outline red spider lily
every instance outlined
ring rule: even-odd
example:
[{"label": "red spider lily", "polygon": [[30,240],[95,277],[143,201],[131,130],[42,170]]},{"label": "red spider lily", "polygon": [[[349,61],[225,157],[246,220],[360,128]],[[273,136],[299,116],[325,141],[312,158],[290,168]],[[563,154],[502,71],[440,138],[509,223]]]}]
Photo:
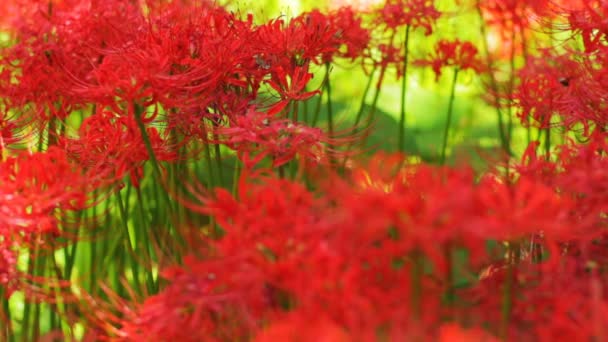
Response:
[{"label": "red spider lily", "polygon": [[[360,15],[350,7],[343,7],[334,12],[330,13],[330,19],[337,29],[336,33],[334,35],[338,43],[343,45],[346,48],[337,54],[341,57],[349,58],[353,60],[361,56],[368,46],[371,38],[369,30],[363,27]],[[327,62],[331,60],[330,58],[324,56],[324,61]]]},{"label": "red spider lily", "polygon": [[538,155],[537,151],[540,143],[536,141],[530,143],[523,154],[521,160],[521,164],[514,165],[514,168],[518,174],[529,179],[534,179],[548,186],[554,186],[554,178],[558,171],[559,166],[558,163],[551,161],[544,157]]},{"label": "red spider lily", "polygon": [[433,26],[436,20],[440,17],[441,13],[435,8],[433,1],[429,0],[386,0],[383,7],[381,7],[376,15],[378,16],[377,22],[386,26],[386,30],[396,31],[399,27],[408,26],[415,28],[420,27],[424,29],[426,35],[430,35],[433,31]]},{"label": "red spider lily", "polygon": [[305,91],[307,83],[313,78],[313,74],[308,72],[308,65],[295,67],[293,73],[289,75],[290,81],[288,81],[288,74],[283,68],[279,67],[275,68],[274,70],[272,79],[266,81],[271,87],[279,93],[281,100],[269,108],[268,113],[270,115],[274,115],[281,112],[291,101],[305,100],[321,92],[317,91]]},{"label": "red spider lily", "polygon": [[542,56],[530,58],[524,68],[519,71],[518,75],[521,81],[514,91],[513,97],[518,106],[518,115],[524,124],[531,122],[535,123],[542,128],[558,125],[552,121],[553,115],[559,115],[562,120],[559,124],[569,128],[580,122],[588,128],[593,123],[600,125],[606,124],[604,107],[605,103],[603,86],[589,70],[577,60],[577,56],[573,54],[560,55],[556,56],[548,51],[543,51]]},{"label": "red spider lily", "polygon": [[6,238],[3,238],[0,244],[0,286],[5,289],[6,289],[4,293],[5,297],[9,298],[17,286],[16,283],[19,276],[17,269],[17,257],[15,252],[10,248]]},{"label": "red spider lily", "polygon": [[[402,305],[410,299],[409,263],[396,267],[393,263],[402,258],[403,250],[390,241],[390,225],[367,227],[376,213],[368,209],[369,220],[360,221],[362,214],[353,212],[353,208],[331,205],[334,199],[317,198],[300,184],[280,179],[267,179],[262,183],[249,183],[242,179],[238,187],[239,199],[233,198],[226,190],[218,189],[214,197],[204,196],[202,206],[190,205],[191,209],[213,215],[225,233],[219,240],[209,242],[211,248],[200,250],[206,257],[190,261],[187,268],[179,267],[163,274],[172,282],[167,291],[146,303],[132,321],[145,337],[163,330],[168,335],[154,335],[164,337],[196,335],[201,326],[213,328],[216,333],[237,333],[257,333],[265,322],[276,322],[280,324],[258,336],[262,338],[267,334],[282,334],[281,322],[296,322],[307,317],[328,317],[322,322],[332,322],[328,335],[340,332],[365,339],[376,335],[379,327],[390,326],[393,335],[409,336],[416,329],[409,313]],[[424,303],[424,321],[428,323],[436,318],[437,298],[434,285],[425,277],[421,282],[429,292]],[[187,321],[178,328],[166,320],[166,308],[188,307],[182,317]],[[210,321],[207,312],[216,312],[217,320]],[[347,200],[353,196],[342,194]],[[377,237],[373,241],[364,237]]]},{"label": "red spider lily", "polygon": [[[287,24],[281,20],[274,21],[256,28],[252,49],[255,53],[255,59],[262,68],[269,70],[279,67],[291,73],[295,67],[305,65],[311,62],[318,64],[324,64],[333,61],[335,56],[344,57],[353,59],[359,56],[366,47],[370,39],[370,33],[362,27],[361,20],[353,10],[347,8],[343,8],[326,14],[316,10],[304,13],[293,19]],[[345,46],[345,50],[340,49]]]},{"label": "red spider lily", "polygon": [[[0,62],[3,70],[0,79],[0,92],[9,104],[9,108],[20,107],[31,102],[36,108],[36,112],[43,121],[54,116],[63,117],[84,104],[89,97],[84,97],[73,89],[73,79],[83,80],[103,59],[98,51],[103,44],[112,44],[117,37],[108,35],[111,31],[109,27],[124,27],[135,23],[133,9],[112,0],[109,8],[93,8],[94,14],[90,13],[91,9],[78,0],[68,2],[41,2],[32,6],[38,10],[22,18],[23,22],[17,29],[20,40],[15,44],[3,50],[3,57]],[[124,9],[121,15],[111,11],[112,7]],[[124,40],[130,38],[123,35]],[[14,78],[19,82],[11,82]]]},{"label": "red spider lily", "polygon": [[[311,45],[326,45],[325,51],[321,53],[320,59],[312,56],[311,60],[318,64],[325,63],[331,63],[336,56],[349,58],[353,60],[361,55],[366,48],[370,40],[370,32],[366,29],[362,27],[361,19],[351,8],[345,7],[344,8],[324,14],[317,10],[305,13],[293,20],[290,24],[301,25],[302,29],[309,27],[316,28],[318,32],[323,32],[323,35],[310,30],[306,29],[307,40],[319,40],[319,42]],[[345,50],[339,49],[344,46]]]},{"label": "red spider lily", "polygon": [[542,231],[545,237],[552,241],[568,239],[571,235],[573,223],[570,219],[570,214],[574,204],[567,196],[561,196],[552,188],[534,180],[522,177],[515,183],[507,183],[488,176],[482,182],[478,190],[479,198],[484,207],[484,213],[479,217],[471,221],[471,226],[489,239],[508,241],[516,241]]},{"label": "red spider lily", "polygon": [[324,146],[329,140],[320,129],[308,127],[299,123],[295,123],[288,119],[278,119],[265,113],[250,109],[246,115],[237,117],[230,127],[218,127],[215,131],[219,136],[219,141],[237,152],[239,156],[248,168],[255,166],[266,157],[271,157],[273,168],[283,165],[298,156],[317,162],[322,162]]},{"label": "red spider lily", "polygon": [[[440,168],[427,165],[410,165],[404,161],[402,156],[386,156],[378,155],[364,168],[354,169],[351,177],[355,183],[355,201],[344,201],[344,205],[350,207],[360,225],[369,227],[368,232],[382,234],[387,227],[392,227],[400,239],[394,243],[396,248],[403,253],[422,254],[433,264],[439,277],[448,273],[450,261],[446,253],[447,248],[466,247],[470,253],[471,262],[476,264],[488,259],[483,247],[484,236],[475,230],[472,224],[474,217],[484,214],[483,204],[478,197],[478,189],[474,184],[472,170],[465,168],[456,169]],[[348,190],[336,186],[341,183],[335,180],[330,189],[336,189],[335,196]],[[380,237],[361,235],[362,241],[376,240]],[[376,215],[364,215],[363,210],[372,210]]]},{"label": "red spider lily", "polygon": [[[603,295],[607,289],[593,270],[586,268],[584,263],[568,259],[553,264],[558,267],[545,267],[541,265],[524,264],[510,268],[505,267],[483,280],[470,293],[470,299],[477,303],[469,317],[487,326],[496,333],[506,328],[507,339],[524,340],[553,341],[557,339],[590,340],[605,336],[606,316],[608,304]],[[503,289],[510,276],[511,280],[510,315],[506,321],[501,315],[501,308],[505,303],[504,290],[497,293],[497,289]]]},{"label": "red spider lily", "polygon": [[562,192],[571,196],[576,200],[576,209],[574,213],[579,220],[578,231],[579,237],[589,239],[594,238],[603,231],[601,227],[605,220],[603,216],[607,211],[606,200],[608,193],[608,179],[603,170],[608,160],[606,153],[608,146],[604,135],[598,132],[591,137],[590,143],[581,145],[571,143],[559,147],[559,159],[557,163],[560,170],[554,178],[554,186]]},{"label": "red spider lily", "polygon": [[582,37],[586,52],[590,53],[605,45],[605,40],[607,36],[608,28],[608,4],[603,1],[585,1],[582,5],[565,13],[568,17],[569,27],[573,32],[580,32]]},{"label": "red spider lily", "polygon": [[415,65],[425,66],[427,65],[432,67],[437,79],[441,76],[441,70],[445,67],[455,67],[461,70],[465,70],[470,69],[478,73],[483,71],[482,63],[479,58],[477,49],[471,42],[462,42],[459,40],[450,41],[442,40],[436,44],[434,54],[425,60],[419,60],[414,62]]},{"label": "red spider lily", "polygon": [[11,240],[30,242],[32,238],[47,234],[55,235],[59,233],[58,227],[59,221],[55,214],[55,210],[78,210],[86,208],[88,204],[88,193],[96,183],[96,179],[88,176],[76,165],[70,161],[64,151],[52,146],[47,152],[29,155],[24,153],[15,157],[10,157],[0,164],[0,220],[2,228],[0,235]]},{"label": "red spider lily", "polygon": [[[150,159],[139,129],[136,124],[135,119],[131,116],[120,116],[108,111],[99,111],[83,122],[79,130],[79,137],[63,139],[60,142],[70,156],[79,162],[81,166],[87,170],[104,178],[104,182],[113,183],[121,180],[125,174],[129,174],[133,185],[138,186],[143,174],[143,163]],[[156,128],[150,126],[145,129],[158,161],[173,161],[177,159],[176,149],[169,147]]]},{"label": "red spider lily", "polygon": [[338,32],[338,28],[332,25],[330,19],[319,11],[314,11],[309,13],[304,13],[286,24],[283,20],[276,20],[260,26],[255,29],[256,37],[252,48],[261,66],[269,70],[280,68],[286,72],[291,73],[296,67],[306,65],[311,62],[321,63],[321,56],[330,56],[336,53],[339,47]]},{"label": "red spider lily", "polygon": [[260,313],[253,308],[266,306],[263,283],[257,270],[241,262],[240,258],[229,258],[225,257],[219,260],[209,260],[201,261],[191,258],[186,260],[186,266],[174,267],[163,271],[163,276],[172,283],[159,294],[149,297],[136,312],[128,312],[128,317],[122,319],[123,325],[117,333],[117,340],[132,341],[167,340],[176,339],[182,341],[190,341],[211,340],[216,341],[245,339],[255,329]]}]

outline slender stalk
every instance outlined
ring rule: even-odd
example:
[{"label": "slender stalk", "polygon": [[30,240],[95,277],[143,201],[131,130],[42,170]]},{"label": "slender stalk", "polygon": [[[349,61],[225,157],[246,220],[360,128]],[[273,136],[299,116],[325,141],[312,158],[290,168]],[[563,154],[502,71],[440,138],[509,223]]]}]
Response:
[{"label": "slender stalk", "polygon": [[[315,127],[317,123],[319,115],[321,110],[322,98],[323,93],[321,93],[318,98],[318,101],[316,105],[312,120],[311,127]],[[324,77],[322,89],[321,90],[325,89],[329,81],[329,69],[326,69],[326,72]]]},{"label": "slender stalk", "polygon": [[544,146],[545,150],[545,156],[547,160],[550,159],[551,149],[551,127],[547,127],[545,131],[545,142]]},{"label": "slender stalk", "polygon": [[136,237],[132,237],[129,230],[128,223],[128,213],[121,195],[120,192],[116,192],[116,197],[124,233],[126,236],[126,244],[129,251],[131,255],[131,269],[133,274],[133,278],[137,292],[141,295],[141,285],[139,281],[139,265],[137,261],[134,257],[136,254],[135,245],[136,241]]},{"label": "slender stalk", "polygon": [[[379,78],[376,84],[376,91],[373,98],[365,125],[365,128],[369,128],[372,124],[374,120],[378,102],[381,91],[381,88],[383,81],[385,75],[386,69],[385,67],[381,68]],[[367,141],[369,134],[365,134],[361,140],[361,145],[364,146]]]},{"label": "slender stalk", "polygon": [[440,164],[443,165],[445,164],[447,147],[448,141],[449,132],[451,124],[453,112],[453,106],[455,98],[455,92],[459,70],[460,69],[456,68],[454,70],[452,83],[450,96],[448,106],[446,122],[444,130],[443,139],[442,150],[441,148]]},{"label": "slender stalk", "polygon": [[410,25],[407,25],[405,30],[404,47],[404,58],[402,70],[401,98],[400,115],[400,119],[398,137],[399,137],[398,144],[398,150],[404,153],[405,149],[405,136],[406,114],[406,101],[407,79],[408,58],[409,54],[409,47]]},{"label": "slender stalk", "polygon": [[[332,101],[331,90],[330,76],[331,67],[329,63],[326,63],[326,76],[327,74],[325,89],[326,87],[327,100],[328,122],[328,134],[331,139],[335,138],[334,137],[334,117]],[[330,165],[334,165],[334,159],[330,153]],[[328,147],[330,150],[334,148],[330,144]]]},{"label": "slender stalk", "polygon": [[326,63],[326,82],[325,86],[327,95],[327,100],[328,122],[328,130],[329,136],[333,138],[334,134],[333,110],[332,103],[331,93],[330,74],[331,68],[330,63]]},{"label": "slender stalk", "polygon": [[235,196],[237,195],[238,187],[238,181],[240,174],[240,167],[241,167],[239,162],[238,159],[235,163],[233,177],[232,191],[232,195]]},{"label": "slender stalk", "polygon": [[[480,29],[484,51],[486,59],[486,65],[490,71],[488,73],[490,77],[490,86],[492,91],[496,96],[498,93],[498,84],[496,79],[494,75],[491,70],[492,70],[493,63],[489,48],[488,38],[482,11],[480,5],[480,0],[476,1],[476,8],[481,22]],[[507,139],[506,133],[504,127],[504,123],[502,111],[499,109],[500,104],[496,102],[495,108],[497,116],[497,123],[499,136],[503,150],[510,155],[512,154],[510,147],[509,141]]]},{"label": "slender stalk", "polygon": [[[375,65],[369,76],[365,89],[361,98],[359,109],[357,113],[353,127],[353,131],[352,133],[355,137],[359,130],[358,126],[362,118],[365,107],[367,97],[371,88],[372,83],[376,69]],[[351,149],[354,143],[350,142],[347,146],[345,156],[343,160],[342,167],[343,168],[345,167],[348,160],[348,153]]]},{"label": "slender stalk", "polygon": [[9,342],[13,342],[15,340],[15,336],[12,329],[12,321],[9,303],[9,298],[6,294],[4,289],[0,288],[0,298],[2,298],[2,315],[0,318],[3,319],[6,323],[2,329],[0,337]]},{"label": "slender stalk", "polygon": [[218,180],[217,181],[217,186],[223,187],[223,167],[221,157],[220,145],[218,144],[214,144],[214,152],[215,161],[217,169]]},{"label": "slender stalk", "polygon": [[[508,102],[507,107],[507,142],[509,146],[512,139],[513,123],[513,113],[512,115],[513,107],[513,96],[515,77],[515,57],[516,59],[515,51],[515,47],[512,43],[510,54],[509,65],[509,79],[507,89]],[[516,38],[516,32],[514,28],[511,33],[511,41],[514,42]]]},{"label": "slender stalk", "polygon": [[[160,170],[160,166],[151,143],[150,139],[142,119],[144,108],[136,104],[135,103],[134,114],[135,120],[138,127],[142,136],[143,141],[149,156],[148,156],[152,164],[153,171],[158,182],[162,182],[162,174]],[[164,201],[165,200],[167,209],[172,213],[173,211],[173,205],[166,191],[162,191]]]},{"label": "slender stalk", "polygon": [[[138,201],[139,216],[141,221],[139,225],[141,230],[141,244],[144,244],[143,248],[145,255],[146,261],[149,265],[152,261],[152,257],[150,239],[146,235],[146,231],[153,235],[153,237],[159,244],[161,240],[159,235],[154,227],[150,227],[147,220],[145,210],[143,197],[141,191],[139,187],[136,188],[136,193]],[[154,277],[151,271],[146,272],[146,282],[147,288],[150,293],[156,289],[158,284]]]},{"label": "slender stalk", "polygon": [[205,143],[205,159],[207,166],[209,175],[208,184],[208,188],[210,189],[214,188],[217,184],[216,181],[214,168],[209,143]]}]

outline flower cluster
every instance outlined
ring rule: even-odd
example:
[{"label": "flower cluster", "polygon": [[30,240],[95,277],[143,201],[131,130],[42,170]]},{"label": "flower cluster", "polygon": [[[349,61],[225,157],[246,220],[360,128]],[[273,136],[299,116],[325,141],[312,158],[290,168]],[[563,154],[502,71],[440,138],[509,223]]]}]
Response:
[{"label": "flower cluster", "polygon": [[[0,42],[0,340],[219,341],[390,341],[605,340],[608,336],[608,174],[608,5],[603,1],[484,1],[378,0],[364,9],[333,7],[263,20],[208,0],[5,0],[0,5]],[[450,88],[445,118],[426,107],[423,127],[419,113],[430,70],[438,80],[447,67],[454,72]],[[366,75],[368,83],[352,104],[350,93]],[[470,69],[466,86],[458,73]],[[399,109],[391,107],[398,88]],[[461,157],[471,149],[477,158]]]}]

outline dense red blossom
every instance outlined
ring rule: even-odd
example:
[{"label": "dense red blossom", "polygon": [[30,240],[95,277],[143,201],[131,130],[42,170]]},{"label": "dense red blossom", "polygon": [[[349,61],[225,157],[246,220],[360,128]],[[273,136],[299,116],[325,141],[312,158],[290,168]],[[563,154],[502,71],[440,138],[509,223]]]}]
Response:
[{"label": "dense red blossom", "polygon": [[442,40],[437,43],[433,54],[424,60],[420,60],[413,62],[417,65],[425,66],[426,65],[431,66],[435,74],[437,79],[441,76],[443,67],[454,67],[460,70],[465,70],[470,69],[478,73],[483,71],[483,64],[481,63],[477,48],[470,42],[462,42],[459,40],[450,41]]},{"label": "dense red blossom", "polygon": [[274,168],[283,165],[298,156],[316,162],[323,162],[325,146],[331,140],[318,128],[314,128],[286,119],[280,119],[265,113],[250,109],[245,115],[236,117],[229,127],[220,127],[215,130],[219,137],[219,141],[236,151],[247,167],[253,167],[265,158],[270,156]]},{"label": "dense red blossom", "polygon": [[[128,173],[133,184],[137,186],[143,176],[143,164],[150,159],[144,140],[133,116],[121,116],[109,111],[99,111],[83,121],[79,129],[79,136],[75,138],[67,138],[60,141],[66,152],[84,168],[90,172],[99,175],[103,181],[109,183],[119,182]],[[159,133],[158,129],[149,124],[146,131],[157,161],[173,161],[177,159],[176,147],[172,148]],[[150,123],[154,117],[152,116],[143,120]]]},{"label": "dense red blossom", "polygon": [[[44,336],[37,325],[49,316],[67,332],[75,315],[85,316],[87,338],[130,341],[347,341],[582,340],[607,339],[608,205],[608,103],[608,7],[604,1],[557,0],[553,1],[491,0],[470,1],[458,11],[478,10],[488,55],[484,65],[474,42],[440,39],[428,57],[412,64],[430,66],[438,79],[446,67],[458,71],[492,72],[492,93],[506,92],[507,111],[497,113],[504,150],[517,150],[520,131],[506,115],[517,115],[528,129],[528,141],[538,128],[545,143],[531,142],[519,160],[477,171],[463,165],[452,167],[416,162],[402,155],[376,154],[368,160],[350,160],[340,169],[337,156],[354,153],[340,144],[360,136],[327,133],[300,120],[314,96],[338,87],[313,82],[322,65],[329,83],[336,63],[357,61],[374,66],[377,96],[389,71],[403,77],[420,36],[435,33],[441,14],[432,0],[386,0],[367,13],[347,7],[325,12],[315,9],[289,19],[281,17],[258,23],[251,14],[242,16],[209,0],[9,0],[1,3],[0,27],[9,35],[0,51],[0,288],[6,296],[20,290],[37,305],[23,319],[26,338]],[[221,157],[237,156],[232,189],[197,187],[198,182],[213,186],[213,176],[204,182],[181,177],[194,168],[196,175],[225,170]],[[70,285],[68,279],[106,274],[107,260],[112,260],[112,289],[90,282],[91,295]],[[102,191],[119,189],[127,176],[132,180],[118,219],[109,202],[97,206]],[[79,245],[105,207],[111,235],[82,249]],[[191,152],[208,147],[216,143],[214,170],[200,168]],[[156,159],[154,179],[144,180],[144,164]],[[493,37],[502,44],[510,62],[496,58]],[[165,208],[159,198],[166,195],[178,198]],[[445,25],[459,24],[456,12]],[[169,174],[171,187],[158,185]],[[77,224],[77,234],[69,235],[70,224]],[[361,99],[361,113],[366,113],[366,99]],[[21,252],[31,264],[21,265]],[[319,99],[315,119],[323,107]],[[100,288],[106,293],[95,301]]]},{"label": "dense red blossom", "polygon": [[573,32],[581,34],[586,52],[595,52],[600,46],[605,46],[606,38],[608,35],[608,4],[604,1],[593,0],[584,2],[575,8],[570,9],[564,13],[568,16],[569,27]]},{"label": "dense red blossom", "polygon": [[517,105],[518,115],[524,124],[533,123],[544,129],[558,124],[552,120],[556,114],[562,119],[560,125],[570,128],[579,122],[589,128],[593,123],[603,127],[608,122],[605,107],[605,91],[599,77],[605,71],[597,70],[598,74],[594,75],[579,59],[575,53],[556,55],[547,50],[543,50],[540,56],[529,58],[525,66],[517,73],[521,83],[515,88],[513,98]]},{"label": "dense red blossom", "polygon": [[594,270],[589,268],[583,263],[566,258],[559,266],[546,267],[525,263],[518,266],[504,267],[481,281],[470,293],[470,299],[476,304],[469,316],[469,320],[486,323],[495,334],[499,335],[501,330],[501,322],[504,322],[502,307],[503,307],[506,293],[505,286],[510,286],[511,294],[517,294],[510,297],[509,324],[506,333],[507,338],[517,340],[553,341],[557,339],[580,340],[591,340],[605,336],[606,319],[608,310],[608,303],[605,298],[606,287]]},{"label": "dense red blossom", "polygon": [[415,28],[419,27],[424,29],[426,35],[430,35],[433,31],[433,27],[435,22],[441,15],[434,5],[434,1],[430,0],[386,0],[383,6],[378,9],[377,18],[378,23],[383,24],[387,30],[396,30],[401,27],[408,26]]},{"label": "dense red blossom", "polygon": [[288,75],[281,67],[275,68],[273,78],[265,82],[279,93],[281,100],[273,105],[268,109],[268,114],[273,115],[277,114],[283,110],[291,101],[300,101],[305,100],[319,93],[319,91],[306,91],[306,87],[308,83],[314,75],[308,71],[308,65],[300,67],[300,66],[294,68],[293,73]]},{"label": "dense red blossom", "polygon": [[78,210],[86,208],[91,184],[95,184],[95,178],[88,175],[74,163],[70,161],[65,151],[56,147],[51,147],[48,151],[33,154],[23,153],[14,157],[9,157],[0,164],[0,235],[7,239],[28,242],[42,235],[49,234],[54,235],[59,233],[59,220],[55,215],[55,210]]}]

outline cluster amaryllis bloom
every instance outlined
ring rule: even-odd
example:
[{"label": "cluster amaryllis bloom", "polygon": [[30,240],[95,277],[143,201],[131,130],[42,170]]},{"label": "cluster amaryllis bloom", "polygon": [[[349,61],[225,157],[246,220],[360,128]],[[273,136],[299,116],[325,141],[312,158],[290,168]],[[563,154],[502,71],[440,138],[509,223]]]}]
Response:
[{"label": "cluster amaryllis bloom", "polygon": [[410,26],[416,28],[421,27],[427,36],[433,32],[433,27],[436,21],[441,15],[435,6],[434,1],[428,0],[386,0],[382,6],[377,11],[377,22],[385,26],[386,30],[396,31],[401,27]]},{"label": "cluster amaryllis bloom", "polygon": [[[590,133],[592,126],[604,127],[607,123],[605,109],[605,93],[600,75],[605,73],[605,69],[598,66],[592,66],[593,62],[585,63],[585,56],[572,52],[557,55],[549,50],[545,50],[538,56],[530,57],[524,67],[517,72],[520,82],[514,90],[513,97],[518,115],[524,124],[534,124],[541,128],[562,125],[569,129],[581,123]],[[553,119],[557,116],[560,118],[559,122]]]},{"label": "cluster amaryllis bloom", "polygon": [[[471,321],[485,324],[493,333],[506,339],[521,340],[552,341],[563,338],[575,340],[593,340],[605,336],[606,318],[608,311],[608,302],[603,294],[607,291],[606,284],[602,280],[595,262],[590,260],[585,261],[572,258],[562,258],[559,264],[533,264],[526,262],[516,265],[502,267],[480,281],[478,285],[462,295],[476,304],[467,315]],[[504,325],[504,305],[505,301],[504,290],[505,286],[512,286],[513,296],[510,301],[509,318],[509,325]]]},{"label": "cluster amaryllis bloom", "polygon": [[568,19],[569,28],[572,32],[579,33],[582,37],[586,52],[590,53],[596,51],[600,47],[606,45],[606,40],[608,29],[608,5],[605,1],[586,1],[574,8],[564,9],[565,14]]},{"label": "cluster amaryllis bloom", "polygon": [[[588,229],[601,230],[599,225],[587,225],[587,218],[597,213],[577,213],[577,197],[558,182],[536,177],[532,171],[507,178],[489,175],[478,179],[469,168],[451,168],[404,162],[403,157],[378,155],[363,167],[352,167],[345,177],[332,177],[319,183],[315,192],[293,181],[255,174],[240,179],[235,196],[223,188],[201,196],[201,204],[187,202],[186,206],[193,211],[212,215],[223,234],[196,246],[184,265],[167,267],[161,274],[170,283],[164,290],[127,310],[105,327],[109,333],[122,340],[169,339],[196,340],[203,336],[220,340],[242,338],[263,341],[301,336],[304,322],[319,328],[310,337],[342,340],[378,338],[379,331],[387,338],[398,340],[413,338],[448,340],[450,336],[474,336],[490,340],[500,337],[551,339],[563,331],[570,336],[597,336],[606,305],[600,294],[604,291],[593,273],[584,273],[590,259],[597,263],[605,257],[598,244],[606,240]],[[455,271],[473,279],[465,290],[456,289]],[[488,241],[509,241],[509,247],[488,252]],[[533,258],[531,245],[540,245],[544,252],[540,258]],[[467,250],[467,260],[463,265],[453,253]],[[440,298],[451,292],[461,299],[447,303]],[[559,288],[572,295],[572,300],[563,301]],[[506,314],[503,309],[507,298],[511,309]],[[536,158],[530,153],[525,160],[532,162]],[[543,311],[543,305],[548,305],[554,311]],[[570,314],[581,307],[580,316]],[[536,324],[538,319],[548,323],[543,326]],[[576,274],[577,281],[565,283]]]},{"label": "cluster amaryllis bloom", "polygon": [[250,108],[245,115],[236,117],[229,127],[217,127],[214,132],[218,135],[218,141],[234,150],[247,167],[257,166],[265,158],[270,158],[273,167],[281,166],[298,156],[317,163],[322,162],[326,159],[326,144],[332,141],[318,128],[309,127],[303,124],[295,122],[289,119],[281,119],[263,112]]},{"label": "cluster amaryllis bloom", "polygon": [[289,75],[289,81],[287,72],[281,68],[276,68],[274,77],[266,82],[279,94],[281,100],[272,105],[272,107],[268,109],[268,114],[272,115],[277,114],[283,110],[291,101],[300,101],[308,99],[318,93],[318,91],[306,91],[306,86],[313,76],[313,74],[308,71],[308,66],[296,67],[291,75]]},{"label": "cluster amaryllis bloom", "polygon": [[553,162],[544,162],[547,172],[536,176],[559,191],[565,196],[569,196],[573,201],[574,207],[571,213],[577,220],[578,229],[574,231],[576,238],[590,240],[602,235],[602,226],[606,223],[604,215],[608,209],[606,205],[606,197],[608,193],[608,178],[603,171],[608,160],[605,154],[608,148],[605,135],[600,132],[594,132],[591,136],[589,142],[585,144],[578,144],[570,140],[566,144],[558,146],[556,154],[559,158]]},{"label": "cluster amaryllis bloom", "polygon": [[17,156],[10,156],[0,164],[0,235],[12,241],[21,241],[25,243],[37,243],[40,236],[48,235],[53,236],[59,234],[59,219],[56,215],[56,211],[81,210],[89,205],[88,192],[95,183],[95,179],[88,176],[77,164],[70,160],[65,151],[56,147],[52,147],[47,151],[33,154],[23,153]]},{"label": "cluster amaryllis bloom", "polygon": [[409,37],[409,32],[421,28],[427,36],[432,34],[435,23],[442,14],[437,10],[433,1],[423,0],[386,0],[372,12],[373,22],[381,32],[381,39],[375,39],[373,46],[379,49],[380,55],[376,57],[372,50],[365,56],[372,59],[372,64],[380,69],[380,78],[376,85],[379,89],[389,66],[394,66],[397,71],[397,78],[402,77],[404,69],[403,64],[406,59],[407,47],[404,49],[404,42],[397,42],[401,30],[406,30],[406,37]]},{"label": "cluster amaryllis bloom", "polygon": [[[68,155],[88,171],[98,175],[108,184],[120,182],[125,175],[129,175],[132,183],[137,187],[143,175],[143,164],[150,159],[142,134],[138,128],[134,117],[119,115],[110,111],[101,110],[84,120],[80,127],[76,138],[61,138],[60,143]],[[178,146],[171,147],[156,127],[148,124],[153,121],[155,114],[143,119],[147,125],[146,133],[157,161],[176,161]]]},{"label": "cluster amaryllis bloom", "polygon": [[282,20],[276,20],[260,26],[255,29],[256,35],[255,39],[256,43],[252,48],[257,59],[272,72],[273,68],[280,67],[289,72],[293,71],[295,67],[305,65],[309,63],[323,64],[332,62],[335,57],[343,57],[355,60],[365,49],[370,39],[370,33],[362,25],[361,19],[355,12],[348,8],[343,8],[326,14],[318,10],[303,13],[286,23]]},{"label": "cluster amaryllis bloom", "polygon": [[[85,96],[74,89],[72,79],[86,80],[88,75],[103,61],[103,53],[98,52],[104,44],[113,44],[117,38],[111,36],[112,30],[125,27],[126,23],[138,21],[132,17],[133,10],[128,10],[128,6],[115,2],[117,7],[126,10],[120,13],[109,10],[113,7],[85,6],[85,1],[53,2],[35,2],[31,7],[37,9],[23,16],[15,34],[19,38],[18,42],[2,50],[2,77],[0,77],[0,91],[9,108],[16,109],[26,106],[42,120],[47,120],[53,117],[65,118],[72,110],[80,108],[92,96]],[[125,34],[120,38],[128,40],[129,36]]]},{"label": "cluster amaryllis bloom", "polygon": [[[380,327],[386,327],[388,336],[394,339],[439,336],[438,319],[447,312],[438,299],[444,291],[452,286],[453,261],[449,253],[465,246],[471,253],[471,264],[478,268],[487,259],[485,242],[489,239],[519,239],[543,229],[549,233],[558,229],[552,226],[560,198],[548,188],[544,191],[531,190],[527,183],[506,184],[496,181],[492,187],[476,186],[470,170],[453,170],[413,164],[401,169],[402,159],[381,157],[373,161],[369,170],[355,168],[347,181],[334,179],[328,184],[325,196],[319,198],[300,185],[286,180],[270,179],[239,183],[239,199],[220,188],[213,197],[205,197],[201,206],[190,207],[213,215],[225,235],[198,252],[208,256],[190,260],[187,266],[171,271],[184,276],[169,278],[173,285],[159,295],[151,298],[125,323],[121,333],[125,336],[155,336],[166,339],[187,336],[186,327],[204,327],[208,333],[223,334],[233,329],[234,336],[257,336],[261,339],[279,336],[288,337],[299,331],[301,320],[316,322],[323,328],[317,336],[340,336],[344,338],[373,338]],[[166,322],[161,311],[169,307],[186,315],[181,330]],[[535,196],[526,207],[509,206],[504,210],[505,201],[488,201],[488,191],[494,196],[508,198],[512,203],[532,192]],[[173,292],[172,288],[186,288],[188,283],[201,292],[195,299],[178,299],[192,290]],[[415,264],[426,259],[433,265],[433,274],[416,273]],[[503,225],[494,225],[507,211],[516,217]],[[212,312],[223,319],[208,321]],[[199,328],[192,330],[193,336],[201,332]],[[511,191],[522,196],[510,197]],[[539,207],[546,214],[538,216]],[[547,201],[556,203],[547,208]]]},{"label": "cluster amaryllis bloom", "polygon": [[448,40],[442,40],[437,43],[431,56],[421,60],[415,61],[414,64],[422,66],[431,66],[435,74],[437,79],[441,76],[442,69],[446,67],[454,67],[460,70],[465,70],[469,69],[478,73],[484,70],[483,64],[480,59],[477,48],[472,43],[467,41],[463,42],[457,39],[452,41]]}]

